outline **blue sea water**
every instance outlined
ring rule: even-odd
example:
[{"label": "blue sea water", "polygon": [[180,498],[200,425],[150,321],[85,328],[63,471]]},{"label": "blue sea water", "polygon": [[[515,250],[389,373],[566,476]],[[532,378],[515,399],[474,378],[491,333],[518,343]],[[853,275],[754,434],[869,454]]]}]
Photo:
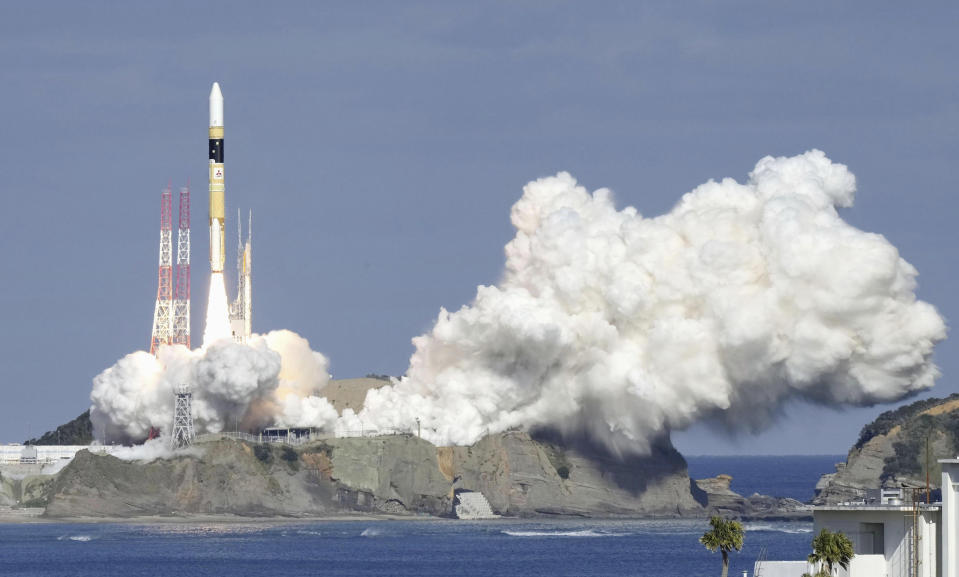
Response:
[{"label": "blue sea water", "polygon": [[[0,524],[0,576],[184,576],[403,576],[464,575],[487,576],[633,576],[682,577],[719,574],[721,555],[706,551],[697,540],[708,527],[704,519],[636,520],[501,520],[486,522],[416,519],[384,521],[367,520],[290,523],[208,523]],[[731,555],[730,576],[752,573],[753,563],[761,553],[768,559],[803,559],[808,554],[813,524],[806,522],[745,522],[746,536],[743,551]],[[821,463],[795,457],[761,458],[691,458],[690,469],[706,473],[697,476],[753,471],[750,483],[763,493],[782,494],[799,491],[798,483],[783,478],[783,469],[796,470],[814,483]]]},{"label": "blue sea water", "polygon": [[690,478],[699,479],[725,474],[732,476],[731,489],[742,495],[747,496],[757,493],[781,497],[789,497],[806,503],[813,498],[815,485],[822,474],[835,472],[835,464],[846,460],[846,455],[813,455],[809,456],[686,456]]},{"label": "blue sea water", "polygon": [[[580,521],[564,520],[537,522],[520,521],[464,522],[452,520],[417,520],[409,521],[358,521],[291,524],[50,524],[0,525],[0,575],[9,576],[198,576],[439,576],[462,575],[489,576],[635,576],[684,577],[717,574],[721,564],[720,554],[707,552],[697,541],[707,527],[704,520]],[[752,563],[764,547],[771,559],[801,559],[807,555],[812,523],[747,523],[744,551],[731,555],[731,576],[741,575],[742,569],[752,573]]]}]

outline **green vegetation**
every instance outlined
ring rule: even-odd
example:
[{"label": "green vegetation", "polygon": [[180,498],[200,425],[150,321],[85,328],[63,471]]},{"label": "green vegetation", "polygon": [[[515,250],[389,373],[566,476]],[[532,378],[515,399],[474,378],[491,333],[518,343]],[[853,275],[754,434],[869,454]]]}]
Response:
[{"label": "green vegetation", "polygon": [[284,446],[281,451],[280,458],[294,471],[299,470],[299,456],[295,449],[289,446]]},{"label": "green vegetation", "polygon": [[863,427],[853,451],[862,449],[865,444],[878,436],[888,435],[896,429],[896,434],[890,438],[894,454],[886,458],[880,478],[883,483],[894,478],[910,477],[914,479],[922,479],[926,473],[926,455],[928,442],[930,452],[929,473],[932,478],[939,478],[940,470],[935,458],[945,451],[948,455],[959,448],[959,407],[949,410],[942,406],[938,414],[926,414],[932,409],[938,406],[959,402],[959,393],[943,398],[932,398],[919,401],[882,413],[872,422]]},{"label": "green vegetation", "polygon": [[955,393],[946,398],[932,398],[919,401],[882,413],[872,422],[863,427],[855,448],[862,448],[868,441],[877,436],[886,434],[896,426],[900,426],[924,411],[936,405],[950,401],[959,400],[959,393]]},{"label": "green vegetation", "polygon": [[710,520],[711,529],[706,532],[699,540],[709,551],[714,552],[719,549],[722,554],[722,577],[727,577],[728,571],[728,553],[734,549],[740,552],[744,541],[744,531],[742,525],[737,521],[731,520],[718,516],[712,516]]},{"label": "green vegetation", "polygon": [[90,412],[87,410],[76,418],[52,431],[48,431],[38,438],[28,440],[23,444],[36,445],[88,445],[93,441],[92,424],[90,420]]},{"label": "green vegetation", "polygon": [[268,465],[272,463],[273,459],[273,452],[270,446],[264,444],[254,445],[253,450],[254,454],[258,460]]},{"label": "green vegetation", "polygon": [[292,447],[288,446],[284,446],[281,452],[281,459],[288,462],[294,462],[298,461],[299,457],[296,451]]},{"label": "green vegetation", "polygon": [[[941,415],[921,415],[915,418],[902,428],[898,440],[892,444],[896,454],[885,459],[881,480],[885,481],[890,478],[908,476],[919,478],[923,476],[925,468],[926,441],[935,439],[952,425],[954,426],[959,416],[953,413],[948,413]],[[936,476],[942,473],[938,470],[938,464],[931,458],[930,466],[937,466]],[[953,432],[953,439],[957,438]]]},{"label": "green vegetation", "polygon": [[830,577],[834,574],[834,570],[837,566],[847,570],[851,560],[854,556],[854,550],[851,541],[841,532],[831,532],[824,527],[812,542],[813,553],[808,556],[808,562],[820,565],[819,569],[815,575],[804,574],[803,577]]}]

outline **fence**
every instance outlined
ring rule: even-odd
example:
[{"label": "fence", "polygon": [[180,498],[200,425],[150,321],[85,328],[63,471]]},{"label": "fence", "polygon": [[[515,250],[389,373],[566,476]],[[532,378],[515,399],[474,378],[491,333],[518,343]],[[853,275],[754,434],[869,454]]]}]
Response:
[{"label": "fence", "polygon": [[280,436],[276,435],[252,434],[241,432],[206,433],[196,437],[195,442],[214,441],[226,437],[253,443],[278,443],[293,446],[298,446],[314,441],[338,438],[376,437],[387,436],[413,436],[412,430],[394,429],[365,429],[358,431],[312,432],[307,435],[288,435]]}]

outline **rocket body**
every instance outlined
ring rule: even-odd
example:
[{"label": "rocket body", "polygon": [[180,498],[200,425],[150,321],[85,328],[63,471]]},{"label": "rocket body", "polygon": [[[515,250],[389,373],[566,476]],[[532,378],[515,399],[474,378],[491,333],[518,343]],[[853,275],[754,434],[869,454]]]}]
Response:
[{"label": "rocket body", "polygon": [[209,104],[210,113],[209,122],[209,215],[210,237],[210,257],[211,271],[215,273],[223,271],[225,262],[225,209],[224,196],[225,192],[224,177],[224,134],[223,111],[223,98],[219,85],[215,82],[210,93]]}]

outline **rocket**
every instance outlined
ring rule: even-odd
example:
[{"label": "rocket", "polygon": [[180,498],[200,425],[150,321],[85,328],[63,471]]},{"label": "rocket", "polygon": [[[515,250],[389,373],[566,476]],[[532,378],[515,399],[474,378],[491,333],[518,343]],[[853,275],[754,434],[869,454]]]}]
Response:
[{"label": "rocket", "polygon": [[224,195],[225,191],[224,178],[224,148],[223,97],[218,83],[214,81],[209,98],[209,215],[210,237],[210,255],[211,273],[223,273],[225,261],[225,212]]}]

